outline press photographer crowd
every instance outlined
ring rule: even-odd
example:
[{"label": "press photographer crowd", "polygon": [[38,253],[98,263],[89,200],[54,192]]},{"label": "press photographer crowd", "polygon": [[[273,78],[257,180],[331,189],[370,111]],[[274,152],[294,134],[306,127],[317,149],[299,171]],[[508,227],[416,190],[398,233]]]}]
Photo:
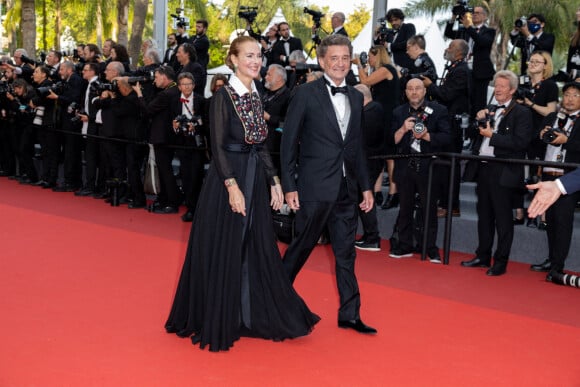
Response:
[{"label": "press photographer crowd", "polygon": [[[352,63],[359,72],[350,71],[341,87],[330,86],[329,69],[306,61],[327,35],[348,36],[342,11],[331,14],[332,31],[324,31],[321,24],[322,13],[304,7],[304,12],[312,17],[312,50],[305,55],[303,41],[293,36],[288,22],[270,25],[263,36],[255,24],[258,8],[240,6],[238,15],[261,48],[261,75],[255,81],[268,130],[266,145],[277,170],[286,168],[280,154],[289,103],[308,82],[329,84],[329,100],[337,94],[348,94],[352,85],[363,95],[362,131],[369,183],[374,192],[375,202],[371,210],[358,210],[364,234],[354,243],[356,248],[369,251],[382,250],[376,211],[399,208],[395,227],[391,240],[391,258],[411,257],[423,248],[423,218],[430,216],[425,240],[428,258],[431,263],[442,263],[437,241],[439,217],[461,216],[459,196],[462,181],[476,182],[478,243],[473,259],[460,262],[463,267],[487,269],[487,276],[505,275],[517,224],[545,230],[548,242],[547,259],[531,266],[531,270],[546,273],[547,282],[561,278],[571,245],[575,211],[580,193],[563,194],[540,216],[528,219],[524,206],[526,196],[534,194],[525,184],[557,180],[571,169],[509,162],[516,159],[580,164],[580,7],[576,13],[577,29],[570,42],[565,71],[555,71],[552,56],[556,38],[548,31],[557,21],[547,21],[541,13],[531,13],[515,20],[510,34],[512,55],[519,54],[519,73],[496,68],[490,55],[498,32],[487,24],[489,9],[458,0],[443,32],[449,43],[443,54],[447,66],[439,75],[431,57],[442,53],[428,53],[428,43],[400,9],[390,9],[378,22],[370,50],[352,55]],[[146,39],[141,48],[143,66],[131,65],[126,47],[108,38],[101,47],[91,43],[78,45],[73,55],[51,50],[39,59],[20,48],[1,58],[0,105],[0,175],[50,191],[63,192],[160,214],[177,214],[184,205],[183,222],[192,221],[212,151],[210,112],[212,97],[205,98],[210,41],[207,36],[208,22],[200,19],[191,24],[181,13],[173,15],[175,32],[167,36],[167,51],[161,52],[153,39]],[[453,182],[450,206],[450,165],[437,165],[429,188],[429,171],[434,158],[423,155],[443,152],[487,156],[461,163],[457,160]],[[229,76],[218,74],[209,78],[211,95],[229,84]],[[292,220],[285,206],[273,215],[282,223]],[[328,232],[323,232],[318,243],[327,242]],[[399,155],[392,159],[375,158],[387,155]],[[388,195],[381,194],[384,185],[388,185]]]}]

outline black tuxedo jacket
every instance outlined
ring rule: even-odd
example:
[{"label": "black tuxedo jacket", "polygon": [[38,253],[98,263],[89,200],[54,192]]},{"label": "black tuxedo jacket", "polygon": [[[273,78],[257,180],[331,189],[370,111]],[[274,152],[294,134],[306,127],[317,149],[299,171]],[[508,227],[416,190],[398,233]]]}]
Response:
[{"label": "black tuxedo jacket", "polygon": [[[562,150],[566,150],[566,154],[564,162],[580,163],[580,119],[576,119],[576,120],[568,138],[567,142],[562,145]],[[546,116],[543,123],[541,129],[547,126],[552,127],[557,119],[557,113],[553,112]]]},{"label": "black tuxedo jacket", "polygon": [[473,39],[474,43],[472,52],[473,58],[473,70],[472,75],[474,79],[492,79],[495,73],[494,67],[490,57],[490,52],[494,42],[496,34],[496,30],[485,25],[484,25],[478,30],[472,26],[468,28],[461,28],[456,31],[453,30],[453,23],[447,23],[444,34],[446,38],[455,39],[463,39],[469,42],[469,39]]},{"label": "black tuxedo jacket", "polygon": [[139,98],[141,110],[144,116],[151,119],[149,142],[152,144],[171,144],[175,142],[176,136],[173,130],[172,122],[175,117],[171,115],[171,102],[175,97],[180,95],[180,92],[175,84],[174,84],[160,92],[154,97],[152,101],[147,104],[143,98]]},{"label": "black tuxedo jacket", "polygon": [[413,68],[415,62],[406,54],[406,45],[408,39],[416,34],[416,30],[414,24],[410,23],[403,23],[401,26],[397,35],[390,47],[393,57],[395,64],[401,67],[409,69]]},{"label": "black tuxedo jacket", "polygon": [[[196,132],[204,136],[208,136],[207,129],[207,120],[205,104],[205,98],[197,93],[195,93],[189,98],[193,97],[193,114],[202,118],[203,124],[199,126],[195,127]],[[172,121],[176,116],[183,114],[183,104],[180,100],[181,96],[181,92],[177,94],[173,95],[170,104]]]},{"label": "black tuxedo jacket", "polygon": [[[527,62],[534,51],[547,51],[552,55],[553,50],[555,42],[555,36],[552,34],[544,31],[539,37],[535,37],[529,42],[524,38],[519,35],[510,35],[510,39],[513,44],[521,49],[521,74],[525,74],[527,69]],[[533,45],[533,51],[530,51],[530,45]]]},{"label": "black tuxedo jacket", "polygon": [[469,103],[471,83],[470,71],[466,62],[462,61],[451,65],[441,85],[437,86],[434,82],[427,89],[429,95],[433,97],[439,102],[447,107],[449,115],[452,116],[466,112],[469,112]]},{"label": "black tuxedo jacket", "polygon": [[284,193],[298,191],[300,201],[323,202],[333,202],[337,200],[343,177],[343,166],[350,198],[355,202],[358,198],[358,191],[371,190],[366,165],[366,160],[362,142],[362,122],[363,100],[362,94],[352,87],[347,85],[347,96],[350,104],[351,114],[345,138],[343,140],[329,92],[325,83],[325,78],[297,87],[290,103],[283,132],[281,149],[282,183]]},{"label": "black tuxedo jacket", "polygon": [[[289,65],[288,57],[285,50],[284,45],[285,41],[280,38],[272,47],[272,63],[278,64],[284,66],[284,67]],[[293,37],[288,38],[289,48],[289,54],[296,50],[302,50],[303,48],[302,43],[300,39]],[[282,55],[287,56],[283,62],[280,58],[281,54]]]},{"label": "black tuxedo jacket", "polygon": [[126,96],[118,97],[118,101],[113,104],[113,115],[114,113],[119,135],[125,138],[135,140],[144,140],[144,135],[143,126],[141,122],[141,113],[139,101],[136,92],[133,91]]},{"label": "black tuxedo jacket", "polygon": [[349,37],[347,32],[344,27],[341,27],[338,31],[334,32],[334,30],[332,34],[337,34],[342,35],[348,37]]},{"label": "black tuxedo jacket", "polygon": [[[532,121],[532,114],[529,108],[521,105],[512,100],[509,106],[504,111],[504,115],[499,124],[498,128],[498,132],[493,134],[490,140],[490,145],[494,147],[494,154],[496,158],[511,159],[525,159],[526,150],[530,142],[534,135],[534,131]],[[506,187],[523,188],[524,182],[524,169],[523,165],[511,164],[502,164],[502,171],[498,179],[499,184]],[[478,134],[474,142],[473,149],[473,154],[479,155],[480,148],[484,137]]]},{"label": "black tuxedo jacket", "polygon": [[[433,113],[429,115],[425,121],[425,125],[430,135],[430,141],[420,140],[421,153],[431,153],[443,151],[447,145],[451,143],[451,131],[447,108],[435,102],[425,101],[424,106],[432,107]],[[392,130],[390,134],[392,143],[395,143],[394,136],[395,132],[401,127],[406,119],[411,115],[410,110],[410,105],[406,103],[399,106],[393,110]],[[394,182],[400,182],[407,174],[409,159],[403,158],[395,159]],[[400,142],[396,144],[397,154],[410,154],[414,152],[411,149],[412,140],[413,136],[411,131],[405,133]],[[430,158],[420,158],[421,167],[420,170],[423,175],[428,175]]]},{"label": "black tuxedo jacket", "polygon": [[[178,62],[175,54],[176,54],[178,46],[177,45],[173,48],[168,48],[165,52],[164,58],[163,59],[163,63],[170,66],[171,67],[177,72],[180,66]],[[171,52],[171,57],[170,55]]]},{"label": "black tuxedo jacket", "polygon": [[109,98],[99,98],[94,101],[93,105],[96,111],[101,110],[101,115],[102,125],[99,130],[99,135],[106,137],[122,137],[122,130],[117,128],[116,118],[113,109],[113,104],[117,104],[119,100],[108,97]]},{"label": "black tuxedo jacket", "polygon": [[387,134],[385,129],[384,112],[382,105],[376,101],[372,101],[363,107],[363,132],[364,146],[367,157],[376,156],[385,154],[387,149],[386,142]]},{"label": "black tuxedo jacket", "polygon": [[207,68],[209,61],[209,56],[208,52],[210,45],[210,43],[208,38],[206,34],[199,36],[196,35],[191,38],[191,42],[196,50],[197,58],[197,62],[201,64],[204,69],[208,69]]}]

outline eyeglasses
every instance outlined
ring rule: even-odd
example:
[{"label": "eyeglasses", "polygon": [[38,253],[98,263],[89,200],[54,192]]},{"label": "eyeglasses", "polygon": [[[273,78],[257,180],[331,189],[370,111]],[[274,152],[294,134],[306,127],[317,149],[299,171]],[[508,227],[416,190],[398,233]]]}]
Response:
[{"label": "eyeglasses", "polygon": [[564,92],[563,97],[568,98],[579,98],[580,96],[580,94],[576,93],[572,94],[573,93],[565,93]]},{"label": "eyeglasses", "polygon": [[531,60],[527,62],[530,64],[534,64],[532,65],[541,64],[546,64],[546,62],[545,61],[537,60]]}]

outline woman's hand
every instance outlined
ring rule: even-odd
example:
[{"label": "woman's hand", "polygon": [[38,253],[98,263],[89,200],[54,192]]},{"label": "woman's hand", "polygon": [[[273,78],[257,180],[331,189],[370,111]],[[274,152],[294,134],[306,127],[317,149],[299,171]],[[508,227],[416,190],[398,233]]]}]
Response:
[{"label": "woman's hand", "polygon": [[245,198],[242,192],[236,184],[227,188],[229,195],[229,203],[231,208],[234,213],[239,213],[244,216],[246,216],[246,211]]},{"label": "woman's hand", "polygon": [[271,207],[275,210],[279,210],[282,206],[284,202],[283,194],[282,189],[280,184],[276,184],[272,186],[271,187],[271,201],[270,203]]}]

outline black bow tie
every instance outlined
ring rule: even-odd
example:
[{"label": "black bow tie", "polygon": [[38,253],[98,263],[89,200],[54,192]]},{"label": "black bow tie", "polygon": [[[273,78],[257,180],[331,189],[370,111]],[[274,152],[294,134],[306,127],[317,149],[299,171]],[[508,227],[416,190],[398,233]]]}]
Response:
[{"label": "black bow tie", "polygon": [[346,86],[340,87],[330,86],[331,90],[331,93],[333,96],[337,94],[337,93],[341,93],[346,95],[347,93],[347,88]]}]

